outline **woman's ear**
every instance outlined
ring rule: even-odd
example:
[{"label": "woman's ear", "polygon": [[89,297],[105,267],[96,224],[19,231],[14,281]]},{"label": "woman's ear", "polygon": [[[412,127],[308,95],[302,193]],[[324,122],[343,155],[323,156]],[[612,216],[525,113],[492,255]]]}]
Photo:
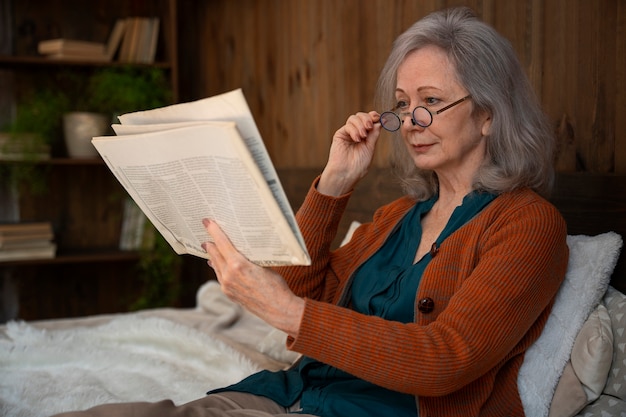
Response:
[{"label": "woman's ear", "polygon": [[482,136],[485,137],[490,135],[492,118],[491,119],[491,114],[486,113],[481,117],[483,121],[481,129]]}]

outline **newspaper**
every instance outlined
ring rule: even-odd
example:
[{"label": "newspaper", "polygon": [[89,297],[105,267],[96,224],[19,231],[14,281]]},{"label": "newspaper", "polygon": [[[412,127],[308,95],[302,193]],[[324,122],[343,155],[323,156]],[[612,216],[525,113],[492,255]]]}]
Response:
[{"label": "newspaper", "polygon": [[293,265],[310,265],[310,258],[290,205],[242,92],[238,89],[224,94],[192,102],[177,104],[157,109],[126,114],[119,117],[120,123],[112,126],[117,136],[93,137],[92,142],[112,172],[152,223],[178,254],[189,254],[204,258],[209,258],[200,245],[209,240],[201,219],[208,218],[216,221],[228,236],[236,248],[251,261],[264,266]]}]

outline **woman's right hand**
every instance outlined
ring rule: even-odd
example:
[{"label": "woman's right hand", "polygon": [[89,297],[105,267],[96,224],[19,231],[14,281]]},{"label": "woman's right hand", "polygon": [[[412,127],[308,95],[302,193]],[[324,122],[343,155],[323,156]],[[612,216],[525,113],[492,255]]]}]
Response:
[{"label": "woman's right hand", "polygon": [[380,116],[377,112],[372,111],[368,113],[360,112],[349,117],[345,125],[335,132],[330,149],[328,162],[322,173],[317,189],[321,193],[334,196],[340,196],[352,190],[358,181],[365,176],[371,163],[373,157],[375,146],[380,135],[381,125],[378,123]]}]

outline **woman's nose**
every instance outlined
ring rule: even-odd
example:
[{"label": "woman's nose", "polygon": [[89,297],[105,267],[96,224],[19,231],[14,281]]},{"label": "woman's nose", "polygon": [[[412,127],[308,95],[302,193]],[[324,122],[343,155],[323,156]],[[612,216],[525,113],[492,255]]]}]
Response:
[{"label": "woman's nose", "polygon": [[[399,115],[400,121],[401,121],[401,125],[410,128],[414,126],[421,126],[417,124],[414,118],[413,117],[412,113],[408,112],[404,112]],[[410,124],[406,124],[404,123],[407,118],[408,117]]]},{"label": "woman's nose", "polygon": [[414,120],[413,119],[412,114],[409,112],[403,112],[399,114],[399,117],[401,124],[404,124],[405,119],[408,117],[413,126],[414,125],[416,124]]}]

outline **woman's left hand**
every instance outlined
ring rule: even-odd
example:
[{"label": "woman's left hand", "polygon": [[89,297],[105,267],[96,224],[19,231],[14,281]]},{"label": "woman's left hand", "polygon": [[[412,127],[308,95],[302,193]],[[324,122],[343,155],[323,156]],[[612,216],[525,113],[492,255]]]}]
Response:
[{"label": "woman's left hand", "polygon": [[203,223],[213,242],[208,242],[203,245],[210,258],[209,264],[214,270],[222,290],[226,296],[277,329],[281,330],[294,337],[297,335],[304,308],[304,300],[293,293],[279,274],[270,269],[261,267],[251,262],[235,248],[219,226],[213,221],[205,219]]}]

